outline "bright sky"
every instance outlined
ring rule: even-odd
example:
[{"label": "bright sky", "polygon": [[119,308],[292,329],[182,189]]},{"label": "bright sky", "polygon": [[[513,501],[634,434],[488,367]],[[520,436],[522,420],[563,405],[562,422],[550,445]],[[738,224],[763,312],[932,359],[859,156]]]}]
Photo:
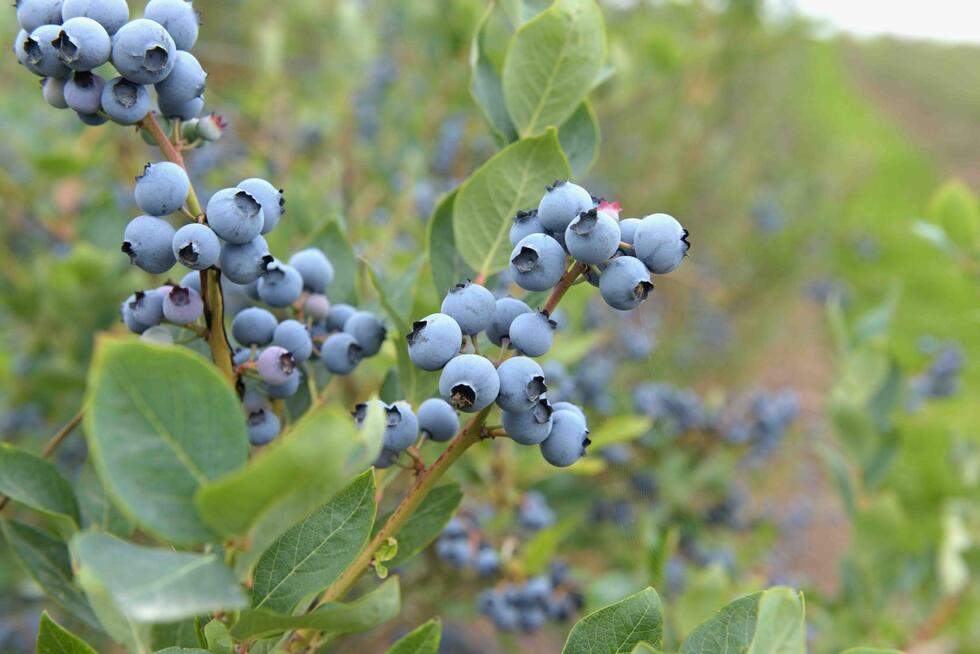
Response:
[{"label": "bright sky", "polygon": [[784,8],[788,5],[797,7],[802,14],[824,20],[837,30],[865,36],[883,34],[891,34],[909,37],[949,41],[980,43],[980,0],[769,0],[773,8]]}]

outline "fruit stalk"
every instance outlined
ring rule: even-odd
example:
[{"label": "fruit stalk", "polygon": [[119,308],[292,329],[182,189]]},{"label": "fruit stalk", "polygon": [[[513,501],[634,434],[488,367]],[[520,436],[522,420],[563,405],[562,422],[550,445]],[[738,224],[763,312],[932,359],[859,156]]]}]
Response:
[{"label": "fruit stalk", "polygon": [[[225,332],[223,299],[218,271],[213,267],[201,272],[201,286],[207,332],[206,339],[211,350],[214,363],[233,386],[236,385],[237,379],[232,362],[232,352]],[[151,111],[137,125],[149,134],[169,161],[187,169],[183,156],[176,146],[163,131]],[[192,182],[187,199],[187,208],[198,222],[203,222],[204,214]]]},{"label": "fruit stalk", "polygon": [[566,293],[571,287],[577,278],[589,268],[586,264],[579,263],[575,263],[562,277],[554,289],[546,304],[542,310],[549,315],[552,313]]}]

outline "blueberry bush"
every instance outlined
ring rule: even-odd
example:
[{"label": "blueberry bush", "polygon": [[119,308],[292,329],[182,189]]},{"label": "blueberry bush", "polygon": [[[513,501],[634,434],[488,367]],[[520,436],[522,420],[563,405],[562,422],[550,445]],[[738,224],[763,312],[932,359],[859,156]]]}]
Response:
[{"label": "blueberry bush", "polygon": [[[796,290],[806,258],[826,258],[830,247],[792,212],[835,210],[840,180],[758,182],[745,152],[776,111],[759,101],[772,92],[753,69],[789,83],[806,27],[793,21],[770,30],[755,2],[600,8],[595,0],[506,0],[435,7],[367,2],[193,5],[189,0],[16,0],[12,88],[40,78],[42,98],[18,92],[18,109],[40,125],[66,117],[29,144],[42,174],[75,178],[47,196],[0,178],[46,236],[39,237],[11,218],[11,262],[0,319],[23,352],[0,359],[5,416],[0,469],[5,550],[19,567],[0,570],[47,595],[23,603],[36,652],[194,653],[560,651],[570,654],[892,652],[948,643],[946,651],[970,651],[980,597],[971,583],[978,561],[976,406],[947,422],[940,408],[975,391],[967,329],[936,336],[906,315],[926,310],[914,277],[890,280],[884,298],[868,277],[811,279],[807,297]],[[949,289],[929,301],[954,306],[975,295],[980,212],[969,186],[946,183],[885,255],[872,237],[847,244],[847,255],[872,266],[914,243],[945,263]],[[769,337],[775,305],[792,296],[806,309],[786,321],[807,338],[816,323],[827,325],[826,398],[796,386],[793,369],[757,384],[736,354]],[[782,560],[811,540],[839,553],[842,583],[800,578]],[[793,152],[771,151],[777,167],[798,157],[826,164],[825,143],[800,136]],[[795,476],[827,504],[777,501]],[[23,438],[59,414],[70,417],[43,446]],[[726,205],[747,207],[749,236],[725,221]],[[702,382],[740,369],[724,387]],[[627,89],[643,89],[639,117]],[[59,227],[33,215],[72,216]],[[806,431],[805,446],[785,452]]]}]

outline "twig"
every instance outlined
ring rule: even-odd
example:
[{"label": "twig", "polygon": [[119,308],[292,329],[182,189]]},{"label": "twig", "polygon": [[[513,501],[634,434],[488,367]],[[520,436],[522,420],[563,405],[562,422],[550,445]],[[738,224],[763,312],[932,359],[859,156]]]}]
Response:
[{"label": "twig", "polygon": [[587,264],[574,263],[567,272],[562,276],[542,310],[547,314],[550,315],[573,284],[578,276],[585,272],[588,268]]},{"label": "twig", "polygon": [[[41,459],[48,459],[64,441],[67,437],[81,422],[84,414],[84,409],[80,409],[48,442],[44,448],[40,456]],[[9,504],[9,497],[3,495],[0,501],[0,512]]]}]

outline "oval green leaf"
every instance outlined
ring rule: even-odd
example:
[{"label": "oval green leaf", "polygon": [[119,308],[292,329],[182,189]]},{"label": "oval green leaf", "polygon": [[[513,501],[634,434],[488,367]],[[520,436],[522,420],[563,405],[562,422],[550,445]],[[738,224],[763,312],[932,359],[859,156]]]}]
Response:
[{"label": "oval green leaf", "polygon": [[579,178],[585,175],[599,155],[600,131],[597,117],[589,101],[585,99],[576,110],[559,128],[559,140],[569,162],[574,176]]},{"label": "oval green leaf", "polygon": [[433,619],[420,626],[400,639],[388,649],[386,654],[437,654],[441,638],[441,622],[437,619]]},{"label": "oval green leaf", "polygon": [[724,607],[714,616],[694,629],[682,645],[680,654],[763,654],[803,654],[806,650],[806,633],[802,593],[783,587],[777,587],[772,589],[739,598]]},{"label": "oval green leaf", "polygon": [[52,464],[9,444],[0,443],[0,492],[16,502],[50,517],[65,519],[77,527],[79,520],[78,506],[74,492],[69,484]]},{"label": "oval green leaf", "polygon": [[563,650],[563,654],[628,654],[641,642],[652,644],[656,648],[661,648],[663,633],[663,615],[660,597],[652,587],[642,591],[584,617],[573,627]]},{"label": "oval green leaf", "polygon": [[97,654],[96,650],[79,638],[56,623],[45,610],[41,615],[36,643],[36,654]]},{"label": "oval green leaf", "polygon": [[[450,519],[455,513],[463,497],[459,484],[454,482],[434,488],[411,517],[394,536],[397,541],[397,552],[394,557],[386,561],[389,567],[394,567],[412,558],[432,542],[442,531]],[[387,522],[389,515],[377,523],[379,527]]]}]

